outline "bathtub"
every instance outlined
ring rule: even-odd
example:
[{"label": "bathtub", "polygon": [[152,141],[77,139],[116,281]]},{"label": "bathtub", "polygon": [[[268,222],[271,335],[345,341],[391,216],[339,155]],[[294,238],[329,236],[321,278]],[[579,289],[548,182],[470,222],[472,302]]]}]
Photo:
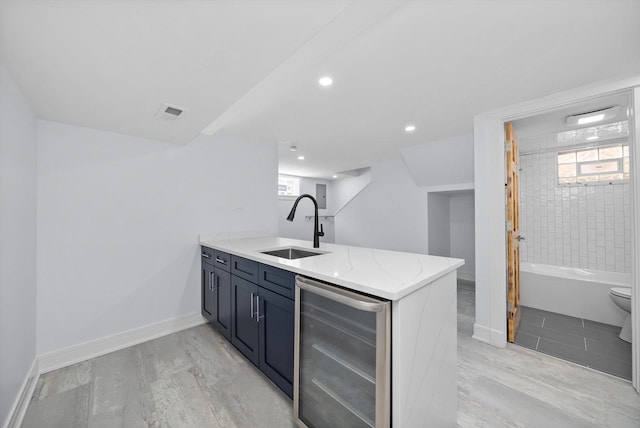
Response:
[{"label": "bathtub", "polygon": [[614,303],[609,296],[609,288],[614,287],[630,287],[630,274],[554,266],[522,262],[520,268],[521,305],[618,326],[622,326],[627,314]]}]

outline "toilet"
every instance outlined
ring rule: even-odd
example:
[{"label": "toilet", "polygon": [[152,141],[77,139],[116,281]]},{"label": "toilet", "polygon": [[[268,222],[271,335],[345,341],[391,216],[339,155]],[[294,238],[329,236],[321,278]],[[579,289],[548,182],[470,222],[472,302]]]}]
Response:
[{"label": "toilet", "polygon": [[627,342],[631,343],[632,339],[631,332],[631,287],[614,287],[610,289],[610,297],[616,304],[619,307],[628,314],[624,322],[620,333],[619,338]]}]

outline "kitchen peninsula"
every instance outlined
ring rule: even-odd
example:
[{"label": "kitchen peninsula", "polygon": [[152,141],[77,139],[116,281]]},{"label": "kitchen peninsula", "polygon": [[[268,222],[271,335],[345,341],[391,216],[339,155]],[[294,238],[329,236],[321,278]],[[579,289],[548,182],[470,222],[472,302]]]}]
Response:
[{"label": "kitchen peninsula", "polygon": [[[255,287],[270,275],[278,281],[298,275],[328,283],[358,293],[390,301],[391,309],[391,424],[396,427],[423,426],[427,421],[434,426],[455,426],[457,406],[456,270],[464,264],[463,260],[450,258],[323,243],[315,250],[311,242],[277,237],[234,239],[222,239],[202,237],[200,243],[203,249],[203,296],[205,292],[205,265],[211,262],[211,278],[216,278],[216,269],[224,268],[234,276],[232,263],[245,263],[248,272],[255,269]],[[264,293],[277,299],[294,298],[288,289],[279,290],[267,283]],[[238,281],[246,282],[247,275],[240,269]],[[311,256],[305,252],[319,253]],[[215,289],[214,281],[209,289]],[[289,395],[288,391],[275,381]],[[270,252],[281,256],[266,254]],[[292,248],[293,252],[285,253]]]}]

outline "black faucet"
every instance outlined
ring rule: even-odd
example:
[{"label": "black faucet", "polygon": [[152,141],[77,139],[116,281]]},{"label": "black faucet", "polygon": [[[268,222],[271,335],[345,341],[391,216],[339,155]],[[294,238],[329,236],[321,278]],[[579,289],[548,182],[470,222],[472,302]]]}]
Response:
[{"label": "black faucet", "polygon": [[301,194],[296,200],[287,218],[288,221],[293,221],[294,219],[296,209],[299,201],[305,197],[311,199],[313,203],[315,208],[314,223],[314,229],[313,248],[319,248],[319,237],[324,236],[323,228],[321,224],[319,230],[318,225],[318,205],[316,199],[312,196],[308,194]]}]

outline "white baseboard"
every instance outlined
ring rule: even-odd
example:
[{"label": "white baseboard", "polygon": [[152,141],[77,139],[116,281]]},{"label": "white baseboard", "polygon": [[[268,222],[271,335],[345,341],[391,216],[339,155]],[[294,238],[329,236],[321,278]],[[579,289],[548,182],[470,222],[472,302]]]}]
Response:
[{"label": "white baseboard", "polygon": [[80,362],[102,355],[138,344],[208,322],[199,312],[187,315],[144,326],[115,334],[55,351],[40,355],[39,360],[40,373],[45,373]]},{"label": "white baseboard", "polygon": [[474,332],[472,337],[477,340],[484,342],[497,347],[501,347],[501,348],[506,346],[506,335],[504,331],[492,329],[478,324],[474,322]]},{"label": "white baseboard", "polygon": [[15,401],[3,427],[6,428],[19,428],[22,424],[23,419],[28,407],[39,376],[39,358],[36,356],[27,375],[21,387],[20,392]]}]

